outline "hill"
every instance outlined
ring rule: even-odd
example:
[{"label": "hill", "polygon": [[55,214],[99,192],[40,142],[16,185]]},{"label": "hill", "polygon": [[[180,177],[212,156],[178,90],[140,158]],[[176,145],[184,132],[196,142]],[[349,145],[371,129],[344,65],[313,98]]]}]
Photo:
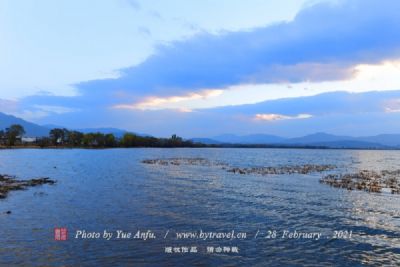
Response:
[{"label": "hill", "polygon": [[47,136],[49,133],[49,128],[32,123],[16,117],[12,115],[5,114],[0,112],[0,129],[4,129],[8,127],[13,124],[19,124],[23,126],[26,132],[26,136],[32,137],[36,137]]}]

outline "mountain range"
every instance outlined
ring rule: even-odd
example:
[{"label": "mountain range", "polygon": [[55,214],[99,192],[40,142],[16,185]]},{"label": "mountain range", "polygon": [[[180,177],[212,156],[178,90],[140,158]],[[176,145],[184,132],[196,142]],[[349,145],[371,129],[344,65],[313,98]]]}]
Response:
[{"label": "mountain range", "polygon": [[238,136],[240,135],[226,134],[217,136],[210,138],[192,138],[191,141],[208,144],[218,144],[216,145],[226,144],[267,145],[265,144],[276,145],[301,146],[321,146],[333,148],[400,148],[400,134],[384,134],[373,136],[359,137],[345,136],[341,136],[324,133],[317,133],[295,138],[285,138],[277,136],[265,134],[257,134]]},{"label": "mountain range", "polygon": [[[23,126],[26,132],[25,136],[33,137],[37,137],[48,136],[51,129],[56,128],[66,128],[63,126],[50,124],[42,125],[35,124],[14,116],[10,115],[0,112],[0,130],[4,129],[8,127],[13,124],[18,124]],[[69,129],[72,130],[76,130],[84,133],[95,132],[106,133],[104,134],[111,133],[118,137],[122,137],[124,133],[128,132],[128,131],[115,128],[84,128],[80,129]]]},{"label": "mountain range", "polygon": [[[286,138],[278,136],[266,134],[237,135],[233,134],[224,134],[209,138],[191,138],[191,141],[206,144],[216,144],[214,145],[231,144],[258,145],[274,145],[297,146],[320,146],[332,148],[375,148],[379,149],[394,148],[400,148],[400,134],[383,134],[372,136],[355,137],[351,136],[341,136],[321,132],[295,138]],[[53,125],[40,125],[32,123],[17,117],[0,112],[0,130],[8,127],[12,124],[19,124],[23,126],[26,132],[26,136],[35,137],[47,136],[51,128],[64,128],[63,126]],[[73,129],[85,133],[92,132],[111,133],[118,137],[129,131],[116,128],[84,128],[82,129]]]},{"label": "mountain range", "polygon": [[49,134],[49,128],[35,124],[14,116],[3,113],[0,112],[0,130],[2,130],[8,127],[13,124],[18,124],[24,127],[27,136],[33,137],[46,136]]}]

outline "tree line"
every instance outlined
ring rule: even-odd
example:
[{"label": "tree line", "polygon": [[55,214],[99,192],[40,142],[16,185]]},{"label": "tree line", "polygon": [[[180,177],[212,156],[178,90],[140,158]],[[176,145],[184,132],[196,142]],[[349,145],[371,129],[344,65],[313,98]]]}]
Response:
[{"label": "tree line", "polygon": [[[100,148],[125,147],[202,147],[203,145],[184,139],[174,134],[169,138],[158,138],[150,136],[143,136],[132,133],[126,133],[121,137],[117,137],[111,133],[106,134],[98,132],[84,133],[77,131],[64,128],[55,128],[50,130],[48,136],[37,138],[29,144],[41,147],[77,147]],[[23,145],[24,143],[22,136],[26,133],[22,125],[14,124],[4,130],[0,131],[0,144],[7,146]]]},{"label": "tree line", "polygon": [[0,144],[12,146],[16,144],[17,140],[25,134],[25,130],[24,129],[21,125],[15,124],[12,125],[4,130],[0,130]]}]

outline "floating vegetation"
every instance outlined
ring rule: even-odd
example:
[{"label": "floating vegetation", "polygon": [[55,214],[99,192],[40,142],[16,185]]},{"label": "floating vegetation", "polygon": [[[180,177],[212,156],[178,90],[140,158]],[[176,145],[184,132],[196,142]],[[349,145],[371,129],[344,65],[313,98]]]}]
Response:
[{"label": "floating vegetation", "polygon": [[162,165],[166,166],[171,165],[177,165],[175,166],[182,165],[188,165],[209,166],[228,166],[228,164],[218,161],[211,161],[207,159],[203,158],[167,158],[163,159],[159,158],[160,159],[147,159],[142,161],[142,163],[149,164]]},{"label": "floating vegetation", "polygon": [[55,183],[57,181],[52,180],[49,178],[39,178],[27,180],[17,180],[16,177],[7,175],[0,175],[0,198],[6,198],[8,194],[10,191],[23,190],[27,189],[28,187],[32,187],[45,184],[49,184],[51,185]]},{"label": "floating vegetation", "polygon": [[[243,175],[260,175],[264,176],[273,175],[298,174],[302,174],[319,173],[335,169],[337,166],[328,164],[324,165],[310,164],[289,166],[291,165],[272,167],[235,167],[220,161],[212,161],[205,158],[160,158],[156,159],[146,159],[141,162],[147,164],[167,166],[174,165],[174,166],[185,165],[208,166],[217,166],[226,171],[231,173]],[[394,194],[400,194],[400,178],[400,169],[398,170],[383,170],[378,172],[367,170],[362,170],[357,173],[349,174],[329,174],[320,179],[320,183],[326,184],[338,188],[344,188],[350,190],[360,190],[370,192],[388,192]]]},{"label": "floating vegetation", "polygon": [[337,167],[333,165],[317,165],[307,164],[305,165],[286,166],[276,167],[262,167],[240,168],[237,167],[226,170],[230,172],[241,174],[249,174],[268,175],[272,175],[295,174],[307,174],[315,172],[322,172],[334,169]]},{"label": "floating vegetation", "polygon": [[207,159],[203,158],[168,158],[164,159],[147,159],[142,161],[142,163],[149,164],[168,166],[169,165],[188,165],[211,166],[219,166],[228,172],[236,174],[247,174],[270,175],[296,174],[308,174],[314,172],[321,172],[331,170],[337,167],[334,165],[316,165],[310,164],[290,166],[270,167],[257,167],[243,168],[235,167],[231,166],[226,163],[218,161],[211,161]]},{"label": "floating vegetation", "polygon": [[379,173],[374,171],[366,170],[362,170],[358,172],[350,174],[331,174],[324,177],[319,182],[338,188],[342,188],[350,190],[360,190],[370,192],[377,192],[375,193],[388,192],[394,194],[400,194],[400,181],[398,177],[400,176],[400,170],[388,171],[390,170],[383,170]]}]

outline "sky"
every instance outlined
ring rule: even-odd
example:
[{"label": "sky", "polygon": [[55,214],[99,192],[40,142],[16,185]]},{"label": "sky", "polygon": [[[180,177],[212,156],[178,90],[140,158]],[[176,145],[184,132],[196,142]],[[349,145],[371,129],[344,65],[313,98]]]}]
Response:
[{"label": "sky", "polygon": [[251,0],[247,1],[233,0],[204,1],[118,0],[102,1],[0,0],[0,112],[14,115],[39,124],[51,124],[74,128],[114,127],[157,136],[168,136],[175,133],[185,137],[209,137],[226,133],[243,134],[263,133],[291,137],[320,132],[359,136],[386,133],[400,133],[400,37],[399,0],[285,0],[281,1]]}]

